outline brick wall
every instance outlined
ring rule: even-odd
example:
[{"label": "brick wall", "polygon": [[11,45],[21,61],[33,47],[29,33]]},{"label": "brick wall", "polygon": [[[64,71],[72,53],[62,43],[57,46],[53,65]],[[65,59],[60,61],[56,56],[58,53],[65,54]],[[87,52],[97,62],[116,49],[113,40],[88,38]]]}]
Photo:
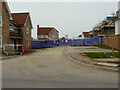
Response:
[{"label": "brick wall", "polygon": [[9,38],[10,34],[10,27],[9,22],[10,24],[9,20],[10,20],[9,14],[5,5],[5,3],[3,3],[2,6],[2,23],[3,21],[2,26],[2,41],[3,43],[1,44],[9,44],[10,36]]},{"label": "brick wall", "polygon": [[[29,44],[31,48],[31,31],[32,27],[30,23],[30,16],[27,21],[25,26],[21,28],[21,34],[23,38],[23,42],[22,40],[23,45],[27,45],[27,40],[29,40]],[[29,28],[29,33],[27,33],[27,28]]]},{"label": "brick wall", "polygon": [[[58,40],[59,38],[59,33],[54,29],[55,30],[51,32],[48,37],[54,40]],[[56,35],[55,36],[53,39],[52,35]]]}]

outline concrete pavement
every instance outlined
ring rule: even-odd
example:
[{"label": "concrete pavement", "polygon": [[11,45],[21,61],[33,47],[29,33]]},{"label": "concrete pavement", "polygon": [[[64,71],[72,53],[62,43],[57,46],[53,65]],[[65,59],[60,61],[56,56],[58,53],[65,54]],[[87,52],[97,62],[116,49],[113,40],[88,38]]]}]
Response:
[{"label": "concrete pavement", "polygon": [[66,53],[71,60],[72,58],[72,61],[77,61],[77,62],[87,66],[90,66],[98,68],[107,70],[118,71],[118,66],[120,65],[117,64],[107,63],[107,61],[118,61],[118,58],[100,58],[102,59],[94,58],[96,59],[91,58],[87,57],[89,56],[83,55],[83,53],[88,52],[104,52],[107,50],[96,47],[92,46],[83,46],[81,47],[68,47],[68,49]]},{"label": "concrete pavement", "polygon": [[43,50],[41,50],[37,52],[26,56],[22,56],[14,58],[9,59],[7,60],[3,60],[2,65],[3,84],[3,88],[117,88],[118,86],[118,73],[116,72],[106,71],[104,70],[91,67],[88,67],[78,63],[76,63],[70,60],[65,54],[67,49],[66,47],[59,47],[55,48],[50,48]]}]

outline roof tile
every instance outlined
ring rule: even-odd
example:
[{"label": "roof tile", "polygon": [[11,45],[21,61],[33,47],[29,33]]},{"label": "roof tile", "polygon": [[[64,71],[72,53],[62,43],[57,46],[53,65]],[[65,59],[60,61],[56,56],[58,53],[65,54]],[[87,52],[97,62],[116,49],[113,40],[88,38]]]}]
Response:
[{"label": "roof tile", "polygon": [[19,25],[24,25],[29,14],[28,12],[26,13],[13,13],[11,14],[13,19],[13,21],[14,21]]}]

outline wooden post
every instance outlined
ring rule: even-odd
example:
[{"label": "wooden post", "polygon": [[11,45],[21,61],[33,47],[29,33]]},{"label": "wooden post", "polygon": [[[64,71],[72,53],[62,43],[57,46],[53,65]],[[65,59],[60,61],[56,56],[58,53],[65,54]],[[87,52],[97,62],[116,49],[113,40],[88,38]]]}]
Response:
[{"label": "wooden post", "polygon": [[112,54],[114,57],[114,38],[112,38]]}]

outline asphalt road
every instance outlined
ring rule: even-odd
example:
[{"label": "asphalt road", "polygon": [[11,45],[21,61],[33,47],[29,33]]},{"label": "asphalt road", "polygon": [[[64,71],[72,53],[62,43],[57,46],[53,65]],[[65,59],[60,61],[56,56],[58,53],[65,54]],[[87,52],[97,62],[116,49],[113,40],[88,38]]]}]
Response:
[{"label": "asphalt road", "polygon": [[117,88],[118,86],[118,73],[116,72],[109,71],[85,66],[74,62],[69,59],[65,54],[67,49],[66,47],[59,47],[57,48],[51,48],[40,50],[37,52],[29,55],[16,57],[11,59],[5,60],[3,60],[2,65],[2,72],[3,78],[2,82],[3,88]]}]

